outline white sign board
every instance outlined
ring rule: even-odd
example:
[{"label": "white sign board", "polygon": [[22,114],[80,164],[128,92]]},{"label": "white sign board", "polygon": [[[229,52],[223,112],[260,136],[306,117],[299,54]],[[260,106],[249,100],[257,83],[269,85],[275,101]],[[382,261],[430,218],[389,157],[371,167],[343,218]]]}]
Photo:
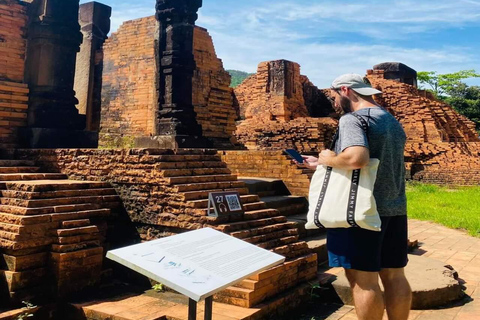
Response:
[{"label": "white sign board", "polygon": [[107,257],[179,292],[198,302],[246,278],[283,262],[285,257],[266,250],[210,228],[196,230],[111,251],[107,252]]}]

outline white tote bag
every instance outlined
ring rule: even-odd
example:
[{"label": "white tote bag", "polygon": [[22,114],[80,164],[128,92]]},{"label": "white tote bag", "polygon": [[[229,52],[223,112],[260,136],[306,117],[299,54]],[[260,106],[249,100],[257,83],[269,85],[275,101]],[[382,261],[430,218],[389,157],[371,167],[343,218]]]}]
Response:
[{"label": "white tote bag", "polygon": [[[381,231],[381,221],[377,209],[375,200],[373,194],[379,163],[379,159],[371,158],[367,166],[361,169],[353,170],[349,170],[334,168],[323,166],[318,166],[312,178],[309,191],[309,210],[307,216],[307,220],[306,229],[330,228],[341,228],[358,227],[370,230],[377,231]],[[368,123],[360,116],[353,112],[351,114],[359,120],[368,140]],[[338,130],[329,149],[333,150],[338,136]]]},{"label": "white tote bag", "polygon": [[309,193],[309,212],[308,210],[306,229],[331,228],[341,228],[358,227],[370,230],[377,231],[381,231],[381,221],[377,209],[373,193],[379,163],[379,159],[370,159],[369,163],[365,168],[354,170],[346,170],[322,166],[318,166],[312,178]]}]

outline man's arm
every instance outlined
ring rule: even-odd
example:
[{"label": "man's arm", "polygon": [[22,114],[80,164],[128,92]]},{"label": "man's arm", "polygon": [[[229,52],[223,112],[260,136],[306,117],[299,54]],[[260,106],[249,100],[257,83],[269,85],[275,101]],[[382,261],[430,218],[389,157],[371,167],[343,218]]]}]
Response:
[{"label": "man's arm", "polygon": [[353,170],[365,167],[368,163],[370,159],[369,149],[365,147],[361,146],[353,146],[347,148],[337,156],[333,151],[329,150],[323,150],[319,155],[318,164],[342,169]]}]

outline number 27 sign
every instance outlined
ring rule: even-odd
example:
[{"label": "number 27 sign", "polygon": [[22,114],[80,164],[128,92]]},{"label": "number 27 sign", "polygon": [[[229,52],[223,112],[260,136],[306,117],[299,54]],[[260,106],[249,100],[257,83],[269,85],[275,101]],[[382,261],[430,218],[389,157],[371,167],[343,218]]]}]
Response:
[{"label": "number 27 sign", "polygon": [[[209,193],[208,206],[208,215],[211,216],[217,217],[221,215],[244,213],[244,211],[240,200],[240,196],[238,192],[215,192]],[[213,207],[213,213],[211,208]]]}]

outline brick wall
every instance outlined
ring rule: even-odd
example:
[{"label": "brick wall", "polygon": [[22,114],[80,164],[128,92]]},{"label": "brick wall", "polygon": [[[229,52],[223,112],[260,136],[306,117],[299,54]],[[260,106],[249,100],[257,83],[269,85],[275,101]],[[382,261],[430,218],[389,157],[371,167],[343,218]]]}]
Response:
[{"label": "brick wall", "polygon": [[203,135],[214,140],[216,147],[220,148],[224,147],[228,147],[230,139],[236,129],[235,122],[237,116],[235,108],[233,106],[233,90],[229,87],[231,80],[230,74],[224,70],[222,61],[217,58],[212,39],[205,28],[196,27],[194,31],[194,55],[196,63],[196,68],[193,80],[193,103],[197,118],[198,123],[202,126]]},{"label": "brick wall", "polygon": [[26,45],[25,35],[27,20],[26,5],[20,1],[16,0],[0,0],[0,80],[4,81],[23,82],[24,76],[24,64]]},{"label": "brick wall", "polygon": [[[113,139],[123,136],[147,136],[155,134],[154,127],[155,111],[157,107],[155,88],[155,72],[154,41],[156,22],[154,16],[126,22],[104,44],[104,67],[102,95],[102,108],[100,138],[100,145],[109,145]],[[205,29],[196,26],[194,33],[194,55],[197,67],[194,73],[193,86],[193,100],[194,108],[197,113],[197,120],[202,127],[204,136],[210,138],[219,143],[228,143],[235,128],[236,113],[233,104],[232,90],[229,88],[230,76],[223,68],[222,61],[216,57],[211,37]]]},{"label": "brick wall", "polygon": [[126,22],[104,43],[104,60],[100,133],[100,145],[108,145],[110,137],[123,136],[147,136],[154,133],[154,108],[156,104],[155,84],[154,79],[155,72],[154,41],[155,21],[154,17],[149,17]]},{"label": "brick wall", "polygon": [[476,131],[474,123],[458,113],[450,106],[440,101],[436,100],[430,95],[410,85],[391,80],[384,79],[384,74],[382,70],[368,70],[368,77],[372,85],[383,92],[379,102],[389,110],[400,122],[404,128],[407,135],[407,142],[405,150],[406,165],[412,179],[430,183],[457,185],[478,185],[480,181],[480,140]]},{"label": "brick wall", "polygon": [[258,65],[257,73],[251,76],[234,90],[239,107],[240,115],[248,120],[253,119],[258,121],[271,120],[288,121],[298,117],[307,116],[308,112],[305,103],[300,75],[300,66],[296,63],[284,60],[263,62]]},{"label": "brick wall", "polygon": [[301,169],[292,164],[291,160],[281,151],[250,151],[219,151],[220,156],[232,171],[235,175],[246,177],[257,177],[282,179],[291,194],[299,196],[304,196],[308,198],[308,194],[311,176],[313,175],[314,170]]},{"label": "brick wall", "polygon": [[274,121],[266,121],[262,122],[251,120],[246,120],[239,124],[235,134],[238,141],[244,145],[250,150],[274,150],[295,149],[302,153],[316,153],[326,148],[333,137],[337,124],[336,120],[329,118],[313,118],[306,117],[294,119],[288,122]]},{"label": "brick wall", "polygon": [[27,8],[25,3],[17,0],[0,0],[0,147],[7,148],[15,147],[17,143],[17,128],[26,125],[28,102],[28,89],[27,85],[23,84],[24,78],[24,63],[26,48],[26,42]]},{"label": "brick wall", "polygon": [[[148,240],[202,227],[211,227],[286,257],[287,262],[277,267],[267,270],[223,291],[214,297],[218,301],[245,307],[251,307],[297,284],[315,278],[317,273],[317,254],[311,254],[307,244],[300,240],[296,222],[290,222],[275,209],[271,209],[256,195],[248,194],[248,189],[244,182],[238,180],[215,150],[193,149],[166,150],[154,149],[114,150],[77,149],[65,150],[24,150],[18,149],[2,153],[5,157],[34,160],[47,171],[64,173],[77,180],[108,181],[114,186],[124,205],[129,216],[136,226],[143,240]],[[238,215],[211,217],[207,215],[208,193],[218,191],[238,191],[245,213]],[[291,176],[298,176],[298,172],[291,171]],[[304,178],[308,180],[307,175],[296,179]],[[306,185],[304,181],[297,182]]]}]

